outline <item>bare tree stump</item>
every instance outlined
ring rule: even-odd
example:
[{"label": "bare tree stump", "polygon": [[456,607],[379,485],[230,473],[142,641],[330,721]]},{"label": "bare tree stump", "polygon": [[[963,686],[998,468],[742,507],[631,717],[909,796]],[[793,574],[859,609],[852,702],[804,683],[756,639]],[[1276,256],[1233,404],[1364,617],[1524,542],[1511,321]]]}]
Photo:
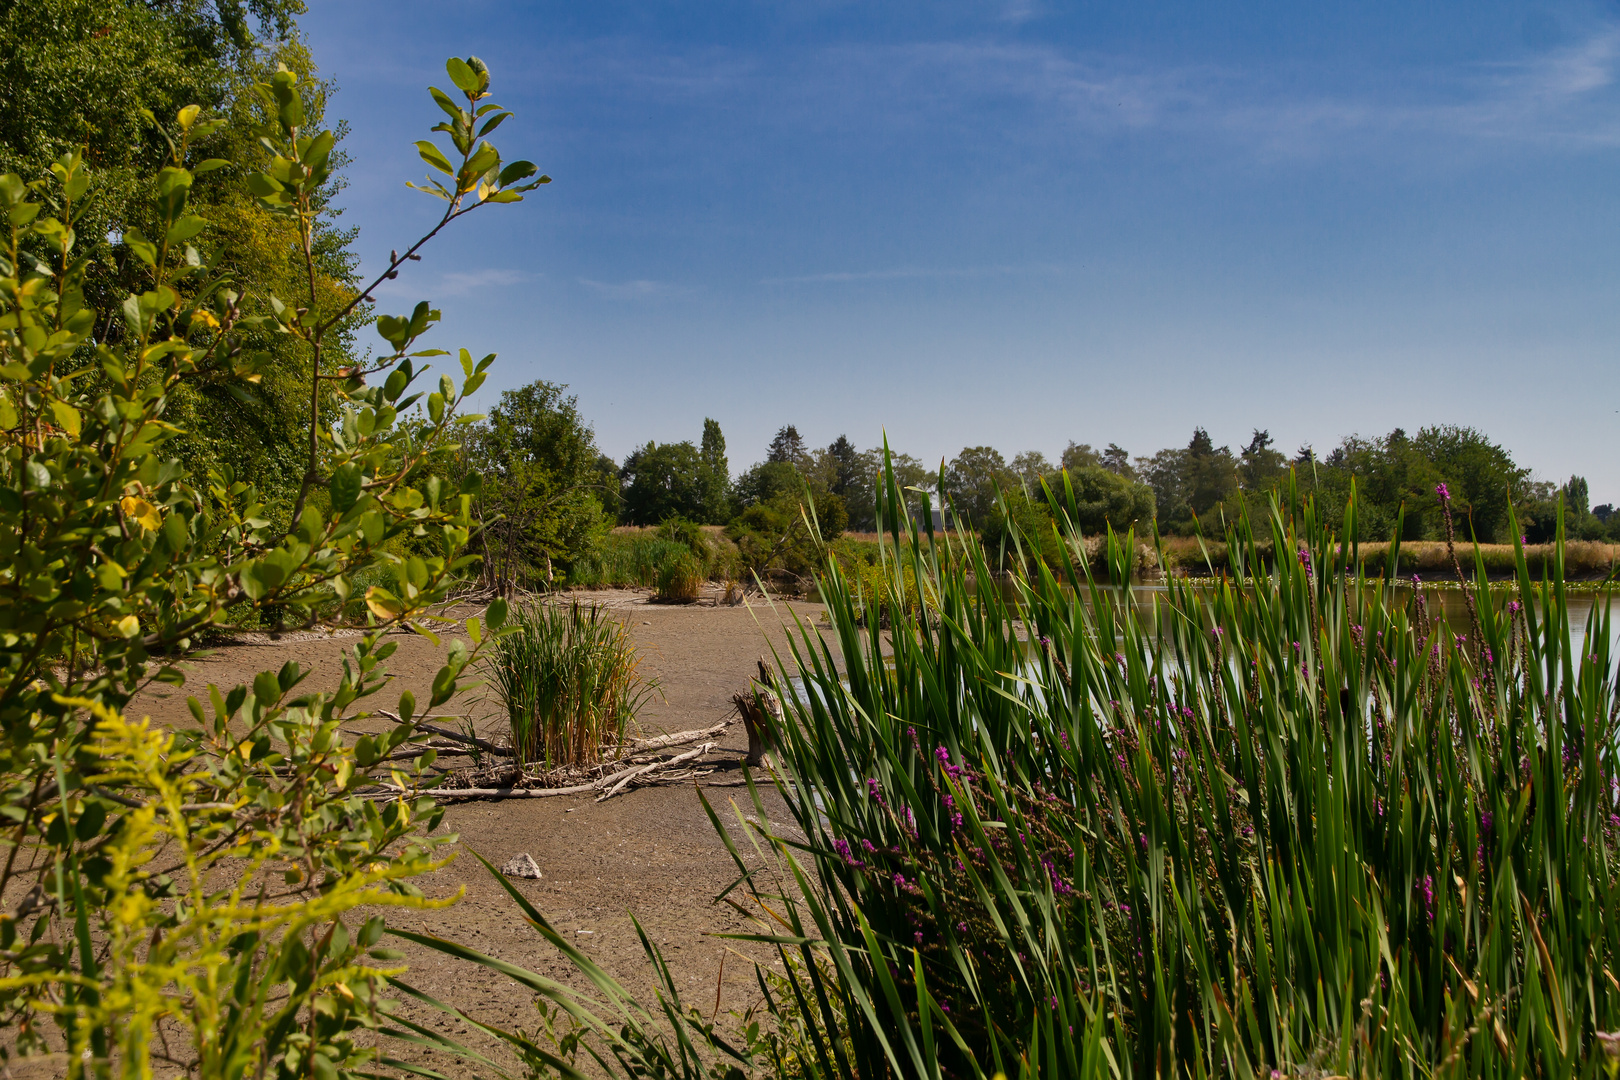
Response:
[{"label": "bare tree stump", "polygon": [[769,767],[769,756],[774,728],[783,720],[783,710],[780,698],[776,690],[774,673],[763,657],[758,662],[759,678],[753,682],[748,692],[735,694],[732,700],[744,722],[749,741],[745,763],[749,768]]}]

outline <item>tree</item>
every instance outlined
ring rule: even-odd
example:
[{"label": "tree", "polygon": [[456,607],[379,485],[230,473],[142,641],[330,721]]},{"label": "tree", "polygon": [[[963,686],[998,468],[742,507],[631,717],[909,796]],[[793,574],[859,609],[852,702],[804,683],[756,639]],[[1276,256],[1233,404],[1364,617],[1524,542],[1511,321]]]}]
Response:
[{"label": "tree", "polygon": [[1177,447],[1163,449],[1149,458],[1136,458],[1136,471],[1152,491],[1161,525],[1168,526],[1172,521],[1187,519],[1186,449]]},{"label": "tree", "polygon": [[1090,444],[1077,443],[1071,440],[1061,456],[1061,467],[1070,470],[1093,466],[1101,464],[1101,459]]},{"label": "tree", "polygon": [[1569,480],[1561,489],[1567,513],[1574,519],[1583,518],[1589,514],[1589,487],[1585,478],[1580,476],[1571,476]]},{"label": "tree", "polygon": [[998,490],[1007,488],[1014,479],[1000,452],[989,446],[965,447],[949,464],[946,475],[947,493],[957,514],[967,519],[969,524],[981,524],[987,520],[997,501]]},{"label": "tree", "polygon": [[858,484],[862,464],[860,455],[855,446],[845,435],[841,434],[827,448],[824,455],[828,466],[827,484],[831,492],[847,499],[852,486]]},{"label": "tree", "polygon": [[701,512],[692,519],[709,524],[723,524],[730,518],[730,477],[725,440],[718,422],[710,418],[705,418],[700,451]]},{"label": "tree", "polygon": [[1100,464],[1110,471],[1133,480],[1137,479],[1135,470],[1131,464],[1129,454],[1116,443],[1110,443],[1101,456]]},{"label": "tree", "polygon": [[[76,251],[87,260],[82,284],[90,306],[110,311],[131,291],[142,292],[147,265],[138,252],[153,228],[154,205],[148,179],[167,162],[166,135],[152,117],[170,118],[188,104],[223,122],[189,142],[195,151],[224,167],[194,170],[187,205],[211,226],[190,240],[204,263],[229,276],[243,309],[261,309],[271,294],[294,301],[316,317],[348,309],[321,344],[333,368],[355,364],[354,339],[369,312],[351,303],[358,294],[352,232],[337,228],[330,200],[340,187],[341,151],[331,150],[321,187],[306,194],[318,215],[309,222],[309,264],[293,223],[260,204],[241,182],[244,174],[268,168],[271,156],[258,140],[256,128],[273,118],[254,87],[283,65],[296,75],[305,127],[318,129],[328,87],[313,78],[313,65],[292,18],[304,8],[300,0],[252,0],[246,3],[37,0],[0,11],[0,77],[8,88],[8,108],[0,111],[0,168],[31,182],[48,176],[49,165],[64,153],[79,151],[96,171],[96,187],[76,230]],[[255,484],[267,501],[266,511],[284,523],[303,479],[310,411],[310,350],[296,337],[237,322],[240,355],[261,357],[251,382],[226,371],[175,386],[166,417],[184,431],[169,450],[198,477],[224,466],[237,481]],[[324,408],[336,406],[330,385],[317,389]],[[186,279],[170,286],[185,297],[196,281]]]},{"label": "tree", "polygon": [[1042,478],[1056,471],[1041,451],[1031,450],[1016,455],[1011,465],[1011,472],[1018,482],[1032,493],[1039,491]]},{"label": "tree", "polygon": [[1242,452],[1239,465],[1240,484],[1246,491],[1257,492],[1268,490],[1283,473],[1286,465],[1285,455],[1273,448],[1273,440],[1268,431],[1255,429],[1249,443]]},{"label": "tree", "polygon": [[782,495],[794,496],[802,486],[804,481],[798,471],[791,463],[783,461],[767,461],[753,466],[738,477],[733,487],[734,516],[753,505],[770,502]]},{"label": "tree", "polygon": [[1455,509],[1467,515],[1475,538],[1482,542],[1506,540],[1510,501],[1524,493],[1530,470],[1519,468],[1508,452],[1472,427],[1443,425],[1421,429],[1413,441],[1414,448],[1432,464],[1441,481],[1447,484]]},{"label": "tree", "polygon": [[[851,527],[865,531],[878,530],[877,509],[879,487],[883,480],[884,448],[876,447],[859,454],[854,477],[844,492]],[[914,456],[890,451],[890,463],[897,483],[909,509],[914,513],[920,511],[920,498],[915,489],[928,488],[933,474]]]},{"label": "tree", "polygon": [[671,517],[679,517],[694,521],[703,520],[707,490],[703,459],[700,450],[689,441],[677,443],[648,443],[628,456],[621,471],[624,518],[628,524],[645,526],[658,524]]},{"label": "tree", "polygon": [[767,461],[774,463],[785,463],[800,467],[808,458],[805,441],[794,425],[790,424],[781,428],[773,438],[768,448]]},{"label": "tree", "polygon": [[[1148,485],[1132,481],[1100,466],[1090,466],[1068,471],[1069,484],[1075,499],[1073,524],[1084,534],[1102,534],[1111,526],[1116,532],[1124,532],[1134,526],[1140,534],[1148,532],[1155,516],[1154,493]],[[1054,493],[1063,501],[1063,494],[1055,489]]]},{"label": "tree", "polygon": [[590,547],[595,535],[607,526],[594,434],[578,412],[576,396],[565,396],[563,385],[540,380],[504,393],[485,421],[468,433],[466,464],[485,479],[478,505],[488,530],[486,541],[486,569],[492,584],[516,583],[519,579],[552,580],[554,561],[567,565]]},{"label": "tree", "polygon": [[1198,426],[1189,441],[1184,462],[1185,476],[1186,505],[1193,514],[1203,515],[1226,499],[1237,488],[1236,461],[1227,446],[1216,448],[1206,430]]}]

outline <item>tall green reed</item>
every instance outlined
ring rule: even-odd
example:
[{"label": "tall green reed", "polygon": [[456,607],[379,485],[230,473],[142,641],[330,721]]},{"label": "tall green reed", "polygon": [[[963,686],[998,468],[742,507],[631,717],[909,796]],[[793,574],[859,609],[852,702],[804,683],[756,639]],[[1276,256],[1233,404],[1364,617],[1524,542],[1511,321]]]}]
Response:
[{"label": "tall green reed", "polygon": [[497,639],[485,663],[486,673],[507,714],[514,751],[521,764],[535,763],[551,769],[598,762],[604,747],[621,746],[628,726],[655,685],[641,681],[637,673],[640,657],[625,626],[599,606],[574,603],[570,605],[535,603],[514,609],[509,625],[515,629]]},{"label": "tall green reed", "polygon": [[[772,894],[739,856],[739,887],[782,923],[759,936],[798,958],[791,1013],[810,1052],[798,1065],[814,1075],[1333,1075],[1581,1076],[1600,1069],[1604,1034],[1620,1026],[1620,893],[1616,887],[1616,706],[1607,604],[1596,606],[1582,638],[1571,624],[1559,559],[1537,583],[1518,551],[1516,594],[1485,591],[1482,559],[1472,557],[1469,625],[1450,627],[1386,576],[1370,579],[1358,568],[1354,497],[1339,539],[1295,496],[1257,529],[1240,520],[1227,537],[1231,571],[1213,586],[1171,582],[1146,610],[1115,586],[1128,582],[1135,537],[1107,536],[1107,580],[1076,563],[1014,571],[1011,597],[975,547],[936,543],[908,520],[891,476],[887,478],[886,620],[860,619],[864,598],[832,563],[822,584],[836,645],[804,627],[792,655],[805,687],[780,731],[783,795],[805,840],[776,839],[797,883]],[[908,579],[930,594],[932,614],[919,618],[904,599]],[[1071,532],[1072,492],[1049,492],[1061,532]],[[1261,545],[1292,554],[1262,569]]]}]

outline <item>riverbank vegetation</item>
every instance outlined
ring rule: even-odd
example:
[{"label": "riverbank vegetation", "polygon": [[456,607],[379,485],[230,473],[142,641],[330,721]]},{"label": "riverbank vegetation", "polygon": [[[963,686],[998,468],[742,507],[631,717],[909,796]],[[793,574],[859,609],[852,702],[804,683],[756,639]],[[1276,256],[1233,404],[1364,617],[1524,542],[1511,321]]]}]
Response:
[{"label": "riverbank vegetation", "polygon": [[[1372,577],[1347,560],[1360,539],[1357,500],[1330,514],[1295,487],[1258,522],[1242,516],[1225,534],[1232,574],[1218,589],[1173,581],[1146,612],[1115,587],[1130,582],[1133,536],[1109,536],[1098,577],[1084,560],[1013,560],[1010,592],[972,537],[934,538],[900,515],[875,601],[829,560],[820,579],[837,649],[806,625],[780,673],[803,682],[777,729],[778,786],[792,826],[772,824],[757,789],[749,812],[710,810],[738,868],[732,896],[778,955],[761,977],[766,1001],[739,1041],[723,1039],[666,978],[662,1017],[630,1000],[513,889],[531,924],[591,975],[608,1013],[574,1012],[577,1040],[550,1044],[570,1062],[585,1052],[611,1072],[706,1076],[736,1068],[750,1075],[1052,1077],[1351,1076],[1592,1077],[1612,1074],[1620,1016],[1620,935],[1620,815],[1612,620],[1606,604],[1575,618],[1555,558],[1539,579],[1519,547],[1511,590],[1491,589],[1470,546],[1447,546],[1445,562],[1466,603],[1448,622],[1429,593],[1396,585],[1392,566]],[[416,935],[413,939],[520,979],[574,1011],[554,986],[480,954]],[[1063,553],[1077,552],[1076,502],[1053,498]],[[534,1041],[496,1032],[524,1061],[545,1061]],[[932,600],[923,618],[907,597],[918,582]],[[1436,494],[1444,527],[1451,503],[1443,485]]]},{"label": "riverbank vegetation", "polygon": [[[1315,497],[1330,526],[1355,485],[1366,545],[1402,541],[1399,573],[1421,573],[1435,568],[1434,544],[1443,540],[1434,490],[1443,483],[1453,494],[1454,525],[1465,540],[1478,540],[1493,575],[1511,574],[1513,542],[1530,545],[1532,563],[1549,543],[1562,504],[1573,577],[1602,576],[1615,565],[1606,545],[1620,542],[1620,518],[1609,504],[1591,506],[1586,481],[1578,475],[1558,484],[1537,479],[1502,447],[1472,428],[1436,427],[1368,439],[1351,435],[1321,458],[1307,445],[1290,456],[1275,449],[1267,432],[1257,430],[1241,452],[1215,446],[1206,431],[1197,428],[1187,444],[1135,459],[1115,444],[1101,451],[1072,442],[1055,463],[1033,450],[1007,459],[992,446],[969,447],[931,470],[914,458],[891,451],[891,464],[910,513],[938,512],[938,525],[972,529],[996,550],[1015,532],[1044,537],[1051,520],[1044,488],[1072,495],[1076,524],[1085,537],[1133,529],[1144,543],[1160,540],[1151,564],[1168,573],[1219,573],[1226,564],[1222,536],[1228,523],[1260,514],[1287,489]],[[528,567],[527,584],[651,582],[657,573],[631,578],[602,569],[615,562],[606,528],[613,522],[651,528],[670,518],[726,528],[744,574],[802,580],[825,554],[818,545],[849,530],[875,530],[882,448],[861,452],[843,435],[824,448],[810,448],[793,424],[780,429],[759,463],[729,477],[724,437],[716,421],[708,419],[701,444],[646,444],[617,467],[593,450],[568,477],[541,464],[534,499],[549,506],[547,491],[567,489],[594,525],[569,532],[521,527],[522,542],[497,539],[522,520],[523,499],[485,502],[492,552],[525,545],[533,551],[526,559],[492,553],[492,565]],[[472,440],[471,466],[498,478],[491,490],[501,490],[520,469],[505,460],[480,454],[482,434]],[[548,423],[571,439],[592,438],[568,398]],[[533,566],[551,567],[554,559],[568,568],[563,575],[535,575]]]}]

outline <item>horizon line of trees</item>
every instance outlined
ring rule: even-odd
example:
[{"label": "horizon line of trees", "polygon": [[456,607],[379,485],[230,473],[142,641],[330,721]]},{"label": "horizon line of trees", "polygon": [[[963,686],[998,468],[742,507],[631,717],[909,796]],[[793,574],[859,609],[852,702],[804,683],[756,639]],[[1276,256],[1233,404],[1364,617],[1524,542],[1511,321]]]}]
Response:
[{"label": "horizon line of trees", "polygon": [[[893,451],[892,464],[901,488],[926,494],[973,528],[998,528],[1003,505],[1042,504],[1041,483],[1060,488],[1065,472],[1079,502],[1082,530],[1132,528],[1175,535],[1220,531],[1222,521],[1265,512],[1274,493],[1292,477],[1302,492],[1316,495],[1319,511],[1337,527],[1353,481],[1359,490],[1363,538],[1389,539],[1399,522],[1403,541],[1440,539],[1442,529],[1436,487],[1446,483],[1464,532],[1484,542],[1509,542],[1510,504],[1527,543],[1547,542],[1556,532],[1558,502],[1562,498],[1570,537],[1620,540],[1620,519],[1612,505],[1590,506],[1588,484],[1578,475],[1560,484],[1537,480],[1506,449],[1472,427],[1436,424],[1411,434],[1399,428],[1379,437],[1348,436],[1324,456],[1306,444],[1290,455],[1278,449],[1268,431],[1256,429],[1244,447],[1217,446],[1203,427],[1196,427],[1186,444],[1135,457],[1114,442],[1100,449],[1072,440],[1055,462],[1034,449],[1007,458],[994,446],[970,446],[932,470],[914,455]],[[875,529],[883,449],[860,449],[842,433],[826,446],[811,446],[794,423],[783,425],[764,449],[764,458],[732,476],[725,437],[716,419],[706,417],[698,441],[646,442],[617,463],[597,448],[593,432],[562,385],[542,381],[505,393],[484,422],[471,430],[463,465],[483,472],[486,521],[504,517],[503,526],[530,566],[549,568],[553,560],[568,562],[613,525],[657,526],[673,520],[725,527],[733,540],[751,536],[768,546],[798,526],[800,503],[808,492],[824,536]]]}]

